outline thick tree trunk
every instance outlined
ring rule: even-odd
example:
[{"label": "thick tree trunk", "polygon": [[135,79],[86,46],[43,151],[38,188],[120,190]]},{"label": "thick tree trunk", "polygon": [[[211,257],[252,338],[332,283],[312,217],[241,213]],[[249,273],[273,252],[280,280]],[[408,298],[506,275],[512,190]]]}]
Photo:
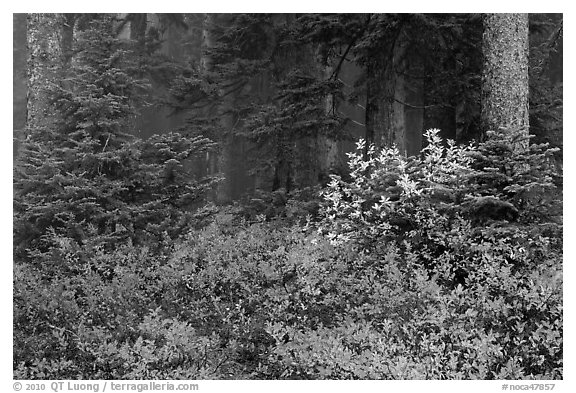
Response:
[{"label": "thick tree trunk", "polygon": [[406,54],[406,44],[402,30],[398,36],[389,58],[385,60],[387,63],[383,79],[384,87],[383,97],[384,109],[386,113],[386,123],[383,124],[384,128],[381,132],[381,136],[377,135],[377,140],[381,140],[380,145],[391,146],[397,146],[401,154],[406,155],[407,150],[406,145],[406,126],[404,112],[404,102],[406,102],[407,84],[404,75],[397,71],[403,69],[403,65]]},{"label": "thick tree trunk", "polygon": [[402,77],[403,85],[402,94],[404,121],[404,139],[405,155],[410,156],[418,155],[421,152],[423,139],[424,115],[424,84],[422,79],[411,77],[406,77],[406,72],[410,75],[419,75],[423,74],[423,69],[420,58],[410,53],[405,56],[398,68],[397,77]]},{"label": "thick tree trunk", "polygon": [[[518,130],[525,135],[528,135],[529,129],[528,95],[529,91],[528,76],[528,54],[529,50],[528,31],[528,14],[485,14],[483,19],[484,25],[483,43],[484,65],[482,79],[481,116],[483,131],[504,129],[510,132]],[[526,139],[516,144],[516,148],[525,149],[529,143]]]},{"label": "thick tree trunk", "polygon": [[214,47],[214,38],[212,35],[210,28],[215,22],[215,14],[205,14],[203,22],[202,31],[202,43],[201,48],[202,52],[200,64],[201,64],[201,69],[203,73],[207,73],[211,71],[213,67],[213,61],[212,57],[209,52],[210,48]]},{"label": "thick tree trunk", "polygon": [[60,39],[61,49],[62,63],[63,67],[69,67],[72,59],[73,54],[74,32],[76,18],[76,14],[71,13],[67,14],[61,14],[61,34]]},{"label": "thick tree trunk", "polygon": [[405,134],[406,128],[403,103],[406,101],[406,82],[403,76],[397,73],[395,69],[399,66],[397,58],[404,55],[404,49],[399,42],[395,49],[391,65],[387,68],[384,78],[385,87],[383,100],[386,122],[382,124],[384,126],[381,132],[376,134],[376,140],[381,141],[378,146],[396,146],[402,155],[406,155],[406,136]]},{"label": "thick tree trunk", "polygon": [[26,75],[27,61],[27,14],[19,13],[21,14],[13,14],[13,132],[14,150],[13,159],[17,156],[19,144],[23,137],[23,130],[26,124],[27,114],[27,79]]},{"label": "thick tree trunk", "polygon": [[27,123],[28,127],[34,128],[48,125],[52,116],[49,108],[47,90],[51,84],[55,83],[58,77],[58,71],[61,65],[58,59],[63,59],[60,36],[62,25],[62,19],[59,14],[28,14],[27,22],[28,32],[27,36],[28,62]]},{"label": "thick tree trunk", "polygon": [[404,147],[402,121],[399,117],[398,109],[401,109],[393,99],[397,90],[397,81],[394,76],[393,65],[393,56],[388,59],[384,59],[381,64],[368,64],[366,67],[366,89],[365,138],[367,142],[366,150],[371,143],[378,147],[387,146],[396,146],[402,151]]},{"label": "thick tree trunk", "polygon": [[137,42],[143,52],[145,48],[146,34],[148,26],[148,13],[135,13],[130,15],[130,39]]},{"label": "thick tree trunk", "polygon": [[410,56],[408,45],[409,40],[404,30],[400,30],[390,52],[373,64],[368,64],[366,68],[366,114],[365,118],[366,132],[366,139],[368,144],[373,143],[377,146],[397,146],[402,155],[414,155],[420,152],[422,143],[423,111],[423,84],[421,80],[413,80],[406,77],[406,72],[420,73],[419,66]]},{"label": "thick tree trunk", "polygon": [[[312,156],[316,155],[314,174],[314,179],[311,179],[311,185],[328,181],[328,174],[336,169],[338,157],[338,142],[333,136],[324,134],[319,134],[316,138],[314,149]],[[327,80],[332,77],[334,70],[333,66],[323,52],[321,47],[319,47],[316,56],[319,67],[319,74],[322,79]],[[324,104],[324,109],[327,116],[333,116],[336,110],[338,105],[333,94],[329,94],[325,97]]]},{"label": "thick tree trunk", "polygon": [[[211,32],[210,28],[215,22],[215,14],[205,14],[202,24],[202,39],[201,48],[200,69],[203,77],[205,80],[213,68],[213,60],[209,51],[214,45],[215,40]],[[206,161],[208,176],[216,176],[218,173],[218,152],[214,151],[207,152]],[[219,193],[221,186],[216,186],[210,198],[214,201],[218,201]],[[205,111],[211,111],[210,106]]]},{"label": "thick tree trunk", "polygon": [[[332,137],[327,135],[319,135],[317,139],[317,145],[319,157],[319,172],[318,176],[320,180],[327,179],[328,174],[332,172],[336,168],[338,161],[338,151],[339,153],[338,141]],[[326,96],[325,109],[328,114],[332,114],[337,103],[336,103],[333,95]],[[327,67],[327,70],[331,75],[332,67]]]},{"label": "thick tree trunk", "polygon": [[[233,94],[226,94],[222,90],[220,93],[224,95],[221,100],[220,112],[216,115],[220,116],[220,123],[224,132],[218,137],[219,151],[210,153],[209,161],[210,175],[215,175],[219,173],[223,178],[217,185],[214,198],[219,204],[224,204],[232,202],[232,197],[233,163],[231,158],[233,150],[233,139],[231,132],[235,125],[235,117],[233,113],[234,101]],[[217,25],[226,24],[227,15],[217,14],[206,14],[203,24],[202,45],[202,58],[200,63],[204,74],[208,77],[209,73],[213,71],[214,66],[213,59],[210,53],[210,49],[214,47],[216,40],[212,32],[212,28]],[[208,107],[208,112],[212,109]]]},{"label": "thick tree trunk", "polygon": [[69,66],[72,59],[73,49],[74,27],[76,18],[76,14],[27,14],[27,22],[27,83],[27,126],[32,127],[48,126],[53,118],[53,113],[49,106],[48,92],[53,84],[65,84],[65,71]]},{"label": "thick tree trunk", "polygon": [[366,144],[364,154],[366,154],[369,146],[375,143],[375,128],[378,123],[376,116],[378,112],[378,90],[375,84],[378,79],[375,72],[375,67],[371,64],[366,65],[366,92],[365,115],[365,136]]}]

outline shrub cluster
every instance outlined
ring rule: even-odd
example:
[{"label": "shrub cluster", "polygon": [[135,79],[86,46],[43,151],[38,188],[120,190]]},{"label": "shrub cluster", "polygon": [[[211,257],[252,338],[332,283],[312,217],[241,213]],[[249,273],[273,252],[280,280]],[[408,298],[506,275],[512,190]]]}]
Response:
[{"label": "shrub cluster", "polygon": [[[554,220],[559,196],[553,193],[544,158],[548,152],[541,146],[525,153],[506,150],[507,160],[496,153],[508,142],[494,138],[477,147],[445,146],[432,130],[423,157],[407,160],[391,148],[378,152],[370,147],[363,158],[364,146],[350,156],[351,183],[335,177],[325,191],[321,222],[296,223],[258,215],[245,220],[245,211],[224,208],[210,219],[211,223],[158,250],[128,244],[113,250],[99,249],[89,258],[81,258],[82,249],[63,241],[48,263],[21,261],[14,268],[14,378],[187,379],[207,378],[310,379],[485,379],[562,378],[562,258],[561,225]],[[545,197],[548,202],[547,216],[531,207]]]}]

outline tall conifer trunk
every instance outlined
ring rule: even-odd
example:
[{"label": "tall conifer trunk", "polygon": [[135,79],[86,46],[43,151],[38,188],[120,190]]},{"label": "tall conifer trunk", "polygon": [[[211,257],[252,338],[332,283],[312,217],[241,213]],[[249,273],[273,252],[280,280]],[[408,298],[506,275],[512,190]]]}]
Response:
[{"label": "tall conifer trunk", "polygon": [[[202,52],[200,62],[201,71],[204,79],[209,79],[209,74],[213,71],[214,63],[210,50],[214,47],[215,41],[211,28],[215,24],[216,14],[205,14],[202,24],[202,41],[201,46]],[[217,173],[223,171],[219,167],[222,161],[219,156],[222,154],[217,151],[210,151],[206,153],[207,172],[211,176],[216,176]],[[211,199],[219,202],[223,201],[222,195],[226,189],[226,185],[221,184],[227,180],[223,179],[212,192]],[[208,116],[213,109],[212,106],[208,106],[205,110]]]},{"label": "tall conifer trunk", "polygon": [[[383,125],[383,130],[380,132],[381,136],[376,138],[378,147],[379,146],[397,146],[401,153],[405,156],[407,149],[405,137],[406,127],[404,112],[404,105],[401,103],[406,101],[406,81],[404,75],[397,71],[403,70],[403,64],[406,54],[407,42],[407,38],[401,26],[390,52],[386,60],[386,65],[382,83],[384,87],[382,101],[386,115],[386,121]],[[379,138],[382,142],[378,143]]]},{"label": "tall conifer trunk", "polygon": [[19,13],[21,14],[13,14],[13,132],[14,150],[13,159],[17,158],[19,144],[23,137],[23,130],[26,124],[27,112],[27,77],[26,72],[27,64],[27,14]]},{"label": "tall conifer trunk", "polygon": [[[327,135],[319,135],[317,138],[317,151],[319,159],[318,166],[318,176],[324,178],[336,167],[338,152],[338,142],[333,136]],[[332,115],[337,103],[333,94],[328,94],[325,99],[325,110],[327,115]],[[334,71],[333,67],[328,64],[323,64],[322,71],[322,76],[324,79],[328,79]]]},{"label": "tall conifer trunk", "polygon": [[400,26],[390,50],[383,54],[375,55],[373,61],[366,66],[366,115],[365,119],[366,131],[366,139],[368,144],[373,143],[378,147],[387,146],[396,146],[403,155],[410,154],[416,154],[420,151],[421,143],[421,133],[422,111],[415,107],[408,106],[407,102],[412,100],[421,105],[422,94],[421,87],[415,85],[404,76],[404,72],[410,68],[407,62],[408,38],[404,29]]},{"label": "tall conifer trunk", "polygon": [[[483,18],[484,27],[483,42],[484,65],[482,77],[481,116],[483,131],[504,129],[510,132],[517,130],[528,136],[529,128],[529,117],[528,98],[529,88],[528,81],[528,54],[529,50],[528,31],[528,14],[485,14]],[[525,149],[529,143],[526,139],[516,144],[516,148]]]},{"label": "tall conifer trunk", "polygon": [[27,105],[27,126],[32,128],[49,125],[52,117],[48,103],[47,88],[57,80],[57,71],[60,67],[59,60],[63,59],[60,36],[63,20],[59,14],[28,14],[27,18],[28,78]]}]

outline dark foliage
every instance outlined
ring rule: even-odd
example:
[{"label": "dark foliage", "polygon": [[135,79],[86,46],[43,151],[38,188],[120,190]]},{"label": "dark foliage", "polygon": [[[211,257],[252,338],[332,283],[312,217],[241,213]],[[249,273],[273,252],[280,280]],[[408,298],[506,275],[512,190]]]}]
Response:
[{"label": "dark foliage", "polygon": [[[499,179],[490,168],[474,169],[490,147],[443,149],[432,132],[427,155],[406,165],[400,156],[392,150],[363,165],[363,145],[350,161],[352,183],[334,182],[325,190],[321,221],[288,220],[290,211],[303,211],[283,193],[276,193],[235,208],[221,209],[205,227],[158,251],[129,245],[109,251],[100,250],[85,260],[79,248],[63,245],[51,260],[56,265],[77,268],[57,271],[45,264],[17,263],[15,270],[15,376],[19,378],[178,379],[415,379],[481,378],[486,379],[562,379],[562,261],[561,227],[549,217],[534,216],[526,205],[513,205],[505,195],[512,188],[522,195],[522,178],[526,172],[544,179],[546,167],[531,166],[505,186],[485,179]],[[478,188],[495,192],[472,200],[476,214],[468,216],[468,195],[478,195]],[[363,203],[373,194],[375,203]],[[446,198],[446,193],[464,197]],[[533,152],[522,156],[538,158]],[[553,186],[543,180],[542,187]]]},{"label": "dark foliage", "polygon": [[129,134],[135,99],[147,85],[133,76],[137,71],[129,43],[124,43],[113,37],[112,18],[100,15],[87,23],[86,29],[78,33],[77,52],[74,63],[57,86],[45,86],[51,95],[56,117],[55,127],[30,130],[30,136],[22,147],[22,153],[15,164],[14,233],[16,254],[19,258],[48,259],[65,242],[109,249],[125,243],[141,244],[176,238],[187,228],[190,220],[190,209],[202,203],[205,192],[212,186],[212,179],[195,179],[185,164],[190,158],[204,154],[212,145],[209,140],[199,137],[189,138],[179,134],[167,134],[142,141]]},{"label": "dark foliage", "polygon": [[[459,122],[450,133],[464,140],[476,138],[479,19],[477,15],[236,15],[205,18],[214,44],[205,50],[213,64],[204,68],[193,62],[182,69],[150,54],[157,50],[158,36],[142,28],[133,41],[118,41],[112,16],[86,14],[78,20],[74,59],[57,84],[44,87],[51,95],[55,125],[31,130],[14,168],[14,379],[563,379],[562,198],[556,144],[541,137],[556,126],[557,105],[548,100],[558,92],[537,81],[531,99],[550,104],[533,112],[541,133],[526,151],[518,150],[515,132],[488,133],[482,142],[464,146],[441,138],[439,129],[426,132],[426,145],[420,156],[406,158],[394,147],[377,148],[360,140],[341,176],[318,173],[312,166],[297,168],[307,146],[314,156],[317,137],[342,138],[346,119],[338,113],[338,102],[357,102],[363,87],[348,89],[337,79],[343,61],[352,61],[362,69],[364,81],[381,76],[367,71],[384,65],[399,30],[410,32],[408,56],[423,55],[422,76],[426,80],[429,121],[441,116],[440,108],[460,111]],[[213,177],[202,178],[194,164],[212,159],[214,145],[207,136],[224,146],[231,141],[248,140],[261,155],[252,168],[274,174],[270,184],[227,207],[206,205],[206,195],[215,190]],[[131,135],[134,114],[151,80],[171,79],[174,107],[193,108],[196,115],[182,133],[168,133],[141,140]],[[277,82],[265,101],[249,91],[264,76]],[[159,15],[161,20],[186,27],[187,16]],[[141,14],[127,18],[137,26],[146,23]]]}]

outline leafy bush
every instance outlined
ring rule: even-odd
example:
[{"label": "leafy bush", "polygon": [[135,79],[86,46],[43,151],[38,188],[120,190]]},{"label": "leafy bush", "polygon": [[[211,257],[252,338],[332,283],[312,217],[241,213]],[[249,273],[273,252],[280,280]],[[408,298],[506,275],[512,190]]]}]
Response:
[{"label": "leafy bush", "polygon": [[[441,272],[430,279],[425,269],[389,255],[385,262],[389,268],[367,270],[368,280],[357,280],[355,287],[367,294],[345,312],[335,317],[340,321],[332,326],[321,326],[311,329],[274,323],[268,325],[268,331],[279,345],[275,347],[271,359],[281,378],[332,379],[511,379],[540,378],[553,379],[562,377],[562,322],[561,273],[557,267],[544,265],[528,276],[512,274],[509,266],[499,266],[501,262],[491,259],[478,268],[478,273],[468,280],[465,286],[459,285],[453,289],[444,287]],[[442,264],[440,268],[449,273],[449,266]],[[411,255],[413,261],[417,261],[417,255]],[[336,297],[345,293],[343,289]],[[534,282],[542,283],[535,287]]]},{"label": "leafy bush", "polygon": [[[488,379],[563,378],[561,225],[525,207],[519,199],[540,198],[538,189],[551,186],[541,173],[545,166],[528,167],[529,159],[503,177],[481,160],[498,149],[494,140],[479,147],[443,146],[432,130],[423,157],[405,160],[392,149],[379,153],[370,148],[366,161],[358,154],[351,154],[351,183],[335,178],[324,195],[323,220],[296,223],[263,215],[249,216],[240,208],[223,208],[210,218],[211,223],[157,250],[127,245],[114,250],[95,248],[89,257],[80,257],[84,249],[66,241],[43,264],[23,262],[15,265],[14,372],[17,378],[89,378],[332,379]],[[505,209],[499,213],[482,212],[486,206]]]},{"label": "leafy bush", "polygon": [[[421,158],[405,159],[394,149],[384,149],[377,154],[370,146],[365,160],[360,153],[350,153],[351,183],[334,176],[325,194],[324,222],[320,229],[336,247],[352,247],[361,257],[374,262],[401,266],[405,275],[402,280],[408,289],[398,297],[406,300],[410,295],[436,293],[435,299],[420,298],[409,309],[418,310],[413,321],[403,319],[400,329],[412,329],[411,342],[417,341],[422,334],[435,342],[426,344],[443,351],[445,362],[448,338],[452,348],[478,348],[476,340],[493,344],[492,352],[469,354],[477,364],[460,359],[448,370],[424,365],[421,354],[417,354],[413,367],[425,367],[415,374],[384,373],[381,377],[484,378],[557,377],[561,375],[562,353],[562,310],[561,283],[562,229],[554,217],[562,206],[550,177],[552,171],[547,160],[554,151],[543,145],[531,146],[527,152],[514,150],[514,136],[494,135],[478,147],[456,146],[450,141],[443,147],[435,129],[426,133],[428,143]],[[415,353],[415,348],[402,344],[398,354]],[[362,141],[358,143],[358,151],[365,149]],[[548,202],[547,208],[543,210],[543,200]],[[389,353],[385,359],[395,359]]]},{"label": "leafy bush", "polygon": [[[161,313],[150,313],[165,304],[162,291],[170,289],[171,277],[162,265],[173,241],[210,216],[210,208],[196,210],[205,204],[204,196],[216,179],[198,179],[189,172],[189,160],[205,153],[213,144],[205,138],[169,133],[143,141],[129,136],[133,102],[146,84],[139,75],[130,45],[116,38],[114,20],[110,15],[97,15],[89,19],[89,26],[78,33],[77,53],[67,75],[57,85],[43,86],[52,99],[51,108],[54,112],[54,121],[44,128],[32,129],[15,164],[14,183],[14,349],[15,376],[22,378],[84,378],[189,377],[193,375],[207,375],[221,362],[188,353],[194,349],[210,346],[210,337],[192,339],[181,349],[180,360],[185,370],[164,367],[164,362],[174,365],[170,340],[164,349],[161,337],[192,332],[186,323]],[[149,356],[143,365],[138,359],[143,353]]]},{"label": "leafy bush", "polygon": [[[113,252],[99,252],[75,274],[53,275],[39,266],[25,263],[16,265],[14,287],[15,325],[14,348],[15,376],[24,379],[42,378],[97,379],[188,379],[221,377],[218,369],[226,359],[215,335],[196,335],[196,330],[187,322],[178,318],[174,309],[181,311],[178,287],[182,273],[173,270],[162,257],[143,248],[137,249],[129,245]],[[60,263],[75,259],[71,250]],[[100,274],[105,270],[107,275]]]},{"label": "leafy bush", "polygon": [[[50,98],[51,121],[30,131],[14,168],[14,377],[18,379],[242,379],[414,379],[481,379],[563,378],[562,261],[562,212],[560,180],[553,172],[553,149],[519,140],[515,133],[492,133],[478,146],[462,146],[440,140],[438,130],[428,130],[422,157],[403,158],[395,148],[376,149],[359,141],[358,152],[350,154],[350,182],[336,176],[324,191],[320,210],[314,188],[294,190],[294,186],[313,184],[319,177],[300,158],[308,156],[306,137],[320,133],[331,137],[343,125],[318,97],[332,96],[331,103],[338,101],[341,83],[334,78],[320,83],[295,69],[293,58],[277,70],[281,75],[276,106],[244,100],[237,132],[270,150],[262,158],[275,173],[276,192],[253,195],[244,203],[231,208],[206,207],[204,196],[216,179],[194,177],[189,165],[213,147],[205,137],[167,133],[144,141],[131,136],[135,104],[149,86],[143,75],[163,69],[143,61],[133,42],[117,40],[115,19],[109,15],[88,15],[76,25],[73,59],[53,85],[33,84]],[[232,80],[246,81],[266,68],[269,62],[258,54],[225,47],[248,33],[250,41],[264,34],[261,17],[237,17],[227,35],[217,23],[212,24],[221,42],[212,48],[211,57],[225,56],[207,74],[212,81],[182,76],[172,87],[180,106],[191,106],[187,99],[216,100]],[[295,25],[321,25],[337,47],[350,39],[329,29],[343,22],[354,31],[365,22],[306,16]],[[221,129],[204,113],[191,122],[199,127],[190,134]],[[383,25],[396,25],[394,14],[371,24],[378,36]],[[556,127],[557,121],[540,109],[532,114]],[[286,42],[275,56],[286,57],[293,43]],[[536,92],[537,102],[558,92]],[[321,42],[308,30],[306,41]],[[478,113],[466,110],[467,124]],[[373,57],[360,52],[360,64]],[[220,105],[212,114],[230,110]],[[160,42],[147,40],[148,50]],[[237,50],[249,56],[238,61]],[[540,107],[558,109],[555,102]]]}]

